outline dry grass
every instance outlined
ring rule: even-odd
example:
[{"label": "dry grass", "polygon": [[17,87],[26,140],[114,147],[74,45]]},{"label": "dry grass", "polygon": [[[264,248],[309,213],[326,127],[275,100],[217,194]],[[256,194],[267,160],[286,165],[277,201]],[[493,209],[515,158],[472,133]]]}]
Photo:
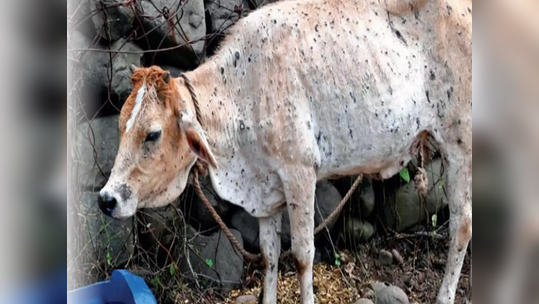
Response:
[{"label": "dry grass", "polygon": [[[314,274],[314,281],[315,295],[317,299],[317,303],[326,304],[335,304],[352,303],[360,298],[357,289],[349,285],[339,268],[328,265],[323,262],[314,266],[313,270]],[[300,302],[300,291],[298,282],[296,272],[288,272],[284,273],[279,273],[279,278],[277,294],[279,304],[295,304]],[[242,295],[253,295],[258,298],[261,290],[262,281],[257,280],[256,287],[250,289],[234,290],[229,293],[225,303],[230,304],[235,303],[236,298]]]}]

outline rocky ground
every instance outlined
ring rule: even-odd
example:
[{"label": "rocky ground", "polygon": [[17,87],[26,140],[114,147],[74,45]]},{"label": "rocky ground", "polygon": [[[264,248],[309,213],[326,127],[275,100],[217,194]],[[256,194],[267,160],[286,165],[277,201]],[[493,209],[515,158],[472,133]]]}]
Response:
[{"label": "rocky ground", "polygon": [[[395,233],[384,239],[377,237],[367,244],[360,245],[356,250],[338,251],[342,261],[338,267],[334,261],[322,261],[315,265],[314,272],[315,295],[319,303],[367,304],[372,303],[384,304],[407,303],[434,303],[443,274],[446,257],[447,237],[447,230],[442,228],[435,234],[428,236],[420,234],[407,234]],[[204,295],[181,292],[177,294],[178,303],[257,303],[263,279],[257,268],[249,273],[248,278],[241,287],[226,294],[210,294]],[[278,292],[279,303],[286,304],[299,303],[300,296],[298,283],[292,260],[280,264]],[[455,303],[467,303],[471,296],[469,281],[471,254],[466,257]]]},{"label": "rocky ground", "polygon": [[[96,204],[96,197],[111,171],[119,142],[118,123],[119,110],[131,90],[129,65],[142,66],[159,65],[177,76],[181,71],[192,70],[211,55],[231,24],[250,11],[271,1],[255,0],[166,0],[116,1],[83,0],[68,2],[68,56],[73,68],[71,72],[72,86],[80,95],[72,101],[70,109],[78,119],[74,150],[69,152],[73,163],[72,179],[78,187],[73,204],[67,207],[72,219],[69,230],[75,241],[67,250],[73,261],[69,289],[106,279],[117,268],[126,268],[144,277],[161,303],[204,301],[208,303],[235,301],[238,295],[257,294],[260,283],[260,266],[245,263],[218,229],[214,220],[190,188],[171,206],[157,210],[141,210],[136,217],[123,221],[114,221],[102,215]],[[368,286],[375,281],[386,282],[402,289],[412,302],[432,303],[442,277],[448,238],[444,225],[447,221],[447,204],[444,191],[443,164],[432,148],[432,161],[427,164],[430,191],[426,197],[419,197],[414,188],[415,160],[401,174],[383,182],[366,178],[355,192],[336,221],[329,226],[327,231],[316,237],[317,259],[316,275],[318,295],[331,303],[352,303],[360,296],[373,298]],[[259,253],[257,221],[241,209],[215,196],[210,184],[204,180],[204,191],[219,214],[248,251]],[[352,178],[318,182],[316,194],[316,222],[319,223],[331,213],[352,184]],[[294,304],[298,295],[292,262],[282,264],[280,294]],[[463,303],[471,292],[467,285],[468,264],[466,264],[457,303]],[[288,215],[284,214],[282,242],[284,251],[290,247]],[[393,250],[399,253],[402,260],[393,256]],[[426,232],[438,231],[435,235],[426,236]],[[246,291],[237,292],[243,286]]]}]

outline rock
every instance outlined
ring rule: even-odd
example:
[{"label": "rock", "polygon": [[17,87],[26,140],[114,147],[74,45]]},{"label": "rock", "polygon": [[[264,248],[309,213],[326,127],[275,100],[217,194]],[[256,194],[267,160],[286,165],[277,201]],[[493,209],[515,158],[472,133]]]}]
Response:
[{"label": "rock", "polygon": [[[363,177],[358,187],[351,194],[347,208],[349,210],[349,214],[360,219],[367,219],[372,213],[375,206],[375,194],[372,179],[368,177]],[[337,179],[331,181],[343,198],[348,193],[351,187],[356,180],[356,176],[350,176]]]},{"label": "rock", "polygon": [[[326,181],[317,182],[315,208],[315,222],[317,226],[319,224],[331,214],[342,198],[339,193],[333,185]],[[232,215],[231,223],[232,227],[241,231],[244,236],[244,240],[253,251],[259,250],[259,240],[258,236],[259,232],[258,220],[243,210],[240,210]],[[291,243],[290,230],[290,223],[287,208],[283,210],[282,224],[281,243],[283,249],[290,248]],[[330,229],[336,220],[328,223],[328,229]]]},{"label": "rock", "polygon": [[375,297],[375,293],[372,289],[368,289],[364,294],[363,296],[370,299],[370,298],[374,298]]},{"label": "rock", "polygon": [[[243,270],[243,257],[235,249],[221,230],[210,236],[204,236],[196,233],[191,227],[189,233],[195,237],[188,237],[190,250],[188,250],[189,256],[182,259],[180,266],[180,270],[185,278],[194,279],[194,275],[198,281],[208,287],[220,287],[223,292],[227,292],[240,286]],[[238,230],[231,229],[231,231],[242,247],[243,243],[241,234]]]},{"label": "rock", "polygon": [[[79,67],[82,75],[83,93],[92,97],[85,101],[88,105],[86,111],[88,117],[92,117],[99,108],[105,103],[104,109],[101,110],[100,115],[113,114],[118,114],[117,110],[121,107],[131,92],[132,88],[131,76],[132,74],[129,67],[133,64],[137,66],[142,66],[142,49],[135,44],[127,41],[122,38],[113,43],[110,47],[111,50],[122,50],[130,53],[117,53],[112,58],[112,74],[111,71],[111,60],[109,52],[103,51],[104,52],[90,51],[81,53],[81,58],[76,58],[80,63]],[[86,46],[90,46],[96,49],[107,50],[109,49],[99,45],[94,45],[80,34],[72,42]],[[111,103],[107,102],[109,89],[110,91]],[[110,82],[109,81],[109,75],[112,75]]]},{"label": "rock", "polygon": [[[335,209],[338,205],[342,199],[342,198],[338,190],[329,182],[324,180],[317,183],[316,188],[315,215],[315,221],[317,226],[324,221]],[[334,220],[329,223],[327,227],[329,229],[333,226],[338,216],[336,216]]]},{"label": "rock", "polygon": [[107,265],[107,267],[118,267],[133,257],[134,251],[134,238],[132,232],[133,222],[133,218],[122,220],[115,220],[104,215],[99,209],[97,205],[98,192],[84,192],[80,200],[78,220],[84,232],[80,240],[81,244],[85,244],[86,249],[92,251],[81,255],[92,260],[84,261],[87,263],[103,265]]},{"label": "rock", "polygon": [[[138,2],[141,8],[141,15],[138,16],[142,22],[145,32],[153,31],[143,38],[142,38],[139,44],[146,49],[161,49],[171,47],[179,47],[172,50],[163,52],[149,53],[150,56],[155,57],[155,64],[163,65],[167,65],[171,64],[187,70],[194,69],[202,60],[205,42],[203,38],[206,34],[205,8],[203,0],[191,0],[184,2],[180,6],[178,0],[143,0]],[[176,16],[168,21],[164,15]],[[180,8],[180,11],[176,13],[176,8]]]},{"label": "rock", "polygon": [[92,19],[97,34],[108,41],[115,41],[126,36],[132,28],[135,17],[135,10],[132,3],[121,0],[110,0],[106,1],[96,0],[90,0],[90,7],[92,11],[97,12],[92,14]]},{"label": "rock", "polygon": [[237,297],[235,303],[238,304],[253,304],[257,303],[257,298],[253,295],[244,295]]},{"label": "rock", "polygon": [[[208,177],[204,179],[201,179],[201,187],[204,194],[216,211],[221,218],[225,217],[228,211],[228,204],[220,199],[215,193]],[[196,212],[196,221],[205,229],[209,229],[217,226],[217,223],[206,206],[202,202],[199,197],[195,193],[196,199],[196,204],[194,205]]]},{"label": "rock", "polygon": [[383,265],[391,265],[393,262],[393,256],[391,252],[384,250],[380,250],[379,255],[379,259],[378,257],[379,262]]},{"label": "rock", "polygon": [[[71,9],[68,9],[68,21],[67,28],[72,29],[78,32],[84,33],[88,37],[95,37],[95,27],[93,23],[91,18],[87,17],[91,15],[90,0],[82,0],[80,1],[72,1],[75,5],[71,6]],[[70,30],[67,34],[69,35]]]},{"label": "rock", "polygon": [[151,208],[140,210],[137,214],[139,232],[138,236],[140,245],[147,255],[151,255],[158,267],[165,267],[164,263],[166,262],[167,253],[164,247],[171,252],[177,250],[181,250],[180,246],[173,246],[183,241],[183,231],[182,226],[183,222],[181,213],[176,210],[173,202],[170,206],[158,208]]},{"label": "rock", "polygon": [[276,2],[278,0],[255,0],[251,1],[254,2],[255,6],[255,8],[258,8],[264,5],[268,5],[267,4]]},{"label": "rock", "polygon": [[322,259],[322,254],[319,250],[315,248],[315,255],[313,261],[313,265],[316,265],[324,261]]},{"label": "rock", "polygon": [[384,289],[389,286],[382,282],[376,281],[370,283],[370,287],[375,293],[375,295],[379,293]]},{"label": "rock", "polygon": [[407,295],[406,294],[403,290],[396,286],[388,286],[380,291],[379,293],[376,293],[376,303],[379,304],[409,304],[409,300]]},{"label": "rock", "polygon": [[[382,217],[387,227],[391,228],[397,231],[403,231],[410,228],[427,219],[427,214],[429,218],[432,214],[436,213],[447,206],[447,201],[445,197],[444,192],[439,181],[442,168],[442,163],[440,159],[436,159],[430,164],[425,166],[428,176],[430,190],[426,199],[426,203],[420,199],[419,194],[416,192],[414,183],[412,182],[406,184],[397,190],[394,199],[389,199],[385,205]],[[438,183],[434,188],[434,182]]]},{"label": "rock", "polygon": [[242,7],[242,0],[215,0],[207,3],[206,8],[208,10],[211,20],[211,26],[212,24],[211,32],[224,32],[233,24],[239,19],[240,15],[235,11],[235,7]]},{"label": "rock", "polygon": [[365,178],[362,181],[360,188],[360,200],[361,214],[360,214],[362,218],[367,218],[371,214],[374,209],[375,203],[375,196],[373,188],[371,179]]},{"label": "rock", "polygon": [[348,218],[346,226],[347,235],[352,236],[356,242],[365,242],[369,240],[374,234],[374,226],[366,221],[362,221],[358,219],[354,218]]},{"label": "rock", "polygon": [[243,209],[240,209],[232,214],[231,219],[231,227],[241,232],[246,249],[252,251],[259,251],[259,228],[258,219],[252,216]]},{"label": "rock", "polygon": [[404,262],[403,258],[402,257],[399,252],[395,249],[392,249],[391,252],[394,259],[397,263],[398,264],[403,264]]},{"label": "rock", "polygon": [[[74,158],[75,162],[73,166],[77,166],[78,179],[81,181],[81,186],[98,191],[104,186],[113,166],[118,149],[119,142],[118,115],[112,116],[96,118],[90,123],[83,123],[79,128],[76,141],[77,150],[80,154],[76,154]],[[94,157],[94,149],[97,156],[98,157]]]},{"label": "rock", "polygon": [[362,298],[362,299],[357,300],[354,304],[374,304],[371,300]]}]

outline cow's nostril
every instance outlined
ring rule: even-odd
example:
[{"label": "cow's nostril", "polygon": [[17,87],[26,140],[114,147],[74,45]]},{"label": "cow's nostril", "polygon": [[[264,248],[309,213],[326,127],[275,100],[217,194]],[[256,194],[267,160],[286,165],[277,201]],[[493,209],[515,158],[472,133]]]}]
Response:
[{"label": "cow's nostril", "polygon": [[108,216],[112,216],[111,215],[113,211],[116,206],[117,202],[115,198],[107,193],[103,193],[98,196],[98,205],[102,212]]}]

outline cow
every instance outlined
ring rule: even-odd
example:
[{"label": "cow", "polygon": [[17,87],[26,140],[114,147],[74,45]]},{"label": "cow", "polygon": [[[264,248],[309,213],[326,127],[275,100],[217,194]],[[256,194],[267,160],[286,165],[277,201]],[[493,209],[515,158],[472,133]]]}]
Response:
[{"label": "cow", "polygon": [[122,107],[119,121],[120,145],[110,177],[99,194],[98,203],[104,213],[116,219],[131,218],[139,208],[153,208],[169,204],[185,190],[190,171],[198,160],[205,164],[214,189],[221,198],[241,207],[259,220],[260,246],[265,268],[262,303],[276,303],[277,274],[282,212],[286,207],[290,215],[291,251],[295,259],[301,294],[301,303],[314,303],[312,270],[314,254],[314,202],[316,181],[337,175],[374,174],[384,179],[394,176],[413,158],[425,135],[435,141],[447,163],[445,178],[450,212],[450,241],[445,274],[436,300],[438,304],[453,303],[467,247],[472,234],[471,184],[472,180],[472,0],[399,0],[389,1],[345,0],[289,0],[266,5],[237,21],[215,54],[197,68],[176,78],[157,66],[135,68],[132,76],[133,90]]}]

